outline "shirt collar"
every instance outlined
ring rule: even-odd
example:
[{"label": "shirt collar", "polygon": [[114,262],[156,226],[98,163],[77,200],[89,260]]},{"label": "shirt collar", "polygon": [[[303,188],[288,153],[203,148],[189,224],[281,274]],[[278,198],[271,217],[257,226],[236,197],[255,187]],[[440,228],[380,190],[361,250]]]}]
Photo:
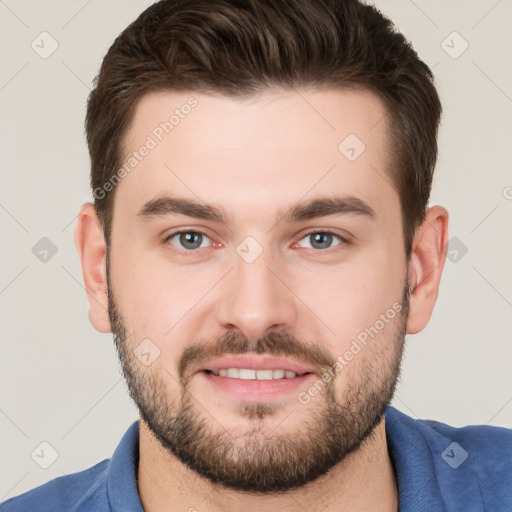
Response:
[{"label": "shirt collar", "polygon": [[137,483],[137,479],[139,460],[139,422],[135,421],[127,430],[116,449],[110,461],[107,476],[107,492],[111,510],[115,512],[144,512],[138,492]]}]

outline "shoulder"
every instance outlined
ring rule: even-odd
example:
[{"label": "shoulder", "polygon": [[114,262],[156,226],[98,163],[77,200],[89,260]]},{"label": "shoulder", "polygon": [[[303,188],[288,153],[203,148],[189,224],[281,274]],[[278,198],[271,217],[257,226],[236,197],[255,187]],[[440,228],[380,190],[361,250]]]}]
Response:
[{"label": "shoulder", "polygon": [[[422,476],[415,481],[429,481],[435,485],[435,492],[441,495],[444,503],[479,503],[491,510],[508,510],[512,505],[512,487],[504,476],[512,473],[512,429],[485,425],[472,425],[461,427],[454,427],[438,421],[414,419],[389,406],[386,412],[386,430],[391,456],[398,467]],[[465,510],[474,510],[470,507]]]},{"label": "shoulder", "polygon": [[[512,429],[486,425],[472,425],[461,427],[454,427],[434,420],[423,420],[425,432],[431,432],[432,437],[437,436],[450,442],[441,452],[441,460],[452,469],[462,468],[462,464],[467,463],[466,471],[477,477],[482,487],[488,492],[506,493],[508,497],[508,504],[512,506],[512,487],[504,476],[512,473]],[[439,443],[432,442],[435,448]]]},{"label": "shoulder", "polygon": [[85,470],[56,478],[23,494],[10,499],[0,504],[0,512],[69,512],[108,511],[112,509],[110,503],[114,503],[122,510],[143,510],[137,493],[136,470],[138,464],[139,444],[139,424],[136,420],[125,433],[110,459],[106,459]]},{"label": "shoulder", "polygon": [[[386,411],[386,421],[395,423],[394,431],[406,432],[414,438],[421,437],[424,441],[437,454],[441,448],[441,458],[447,462],[451,462],[451,467],[463,462],[461,459],[472,459],[473,464],[478,463],[478,467],[489,465],[499,471],[502,466],[512,464],[512,429],[486,425],[472,425],[461,427],[455,427],[438,421],[414,419],[391,407]],[[450,461],[451,458],[457,458],[457,461]]]},{"label": "shoulder", "polygon": [[106,486],[106,475],[110,459],[106,459],[91,467],[82,471],[56,478],[21,495],[11,498],[0,504],[0,512],[20,512],[24,511],[39,512],[47,512],[98,510],[107,510],[108,504]]}]

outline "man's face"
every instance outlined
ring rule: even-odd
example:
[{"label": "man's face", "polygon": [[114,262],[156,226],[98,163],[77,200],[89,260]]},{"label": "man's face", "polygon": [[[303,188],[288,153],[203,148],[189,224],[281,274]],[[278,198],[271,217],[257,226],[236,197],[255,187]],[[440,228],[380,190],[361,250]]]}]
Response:
[{"label": "man's face", "polygon": [[[385,107],[374,95],[359,91],[275,91],[245,100],[171,92],[151,94],[141,100],[125,140],[125,163],[135,150],[137,162],[116,187],[109,265],[109,315],[130,390],[146,423],[161,444],[182,462],[211,481],[235,489],[264,493],[297,488],[325,473],[370,436],[391,399],[399,370],[408,308],[408,287],[399,198],[388,175],[392,160],[387,150]],[[275,363],[273,377],[280,377],[286,366],[300,365],[307,375],[259,381],[252,372],[241,372],[248,380],[210,373],[221,368],[258,369],[263,361],[271,363],[259,377],[269,379],[273,356],[286,360]],[[176,203],[164,198],[184,199],[215,207],[224,219],[201,215],[197,207],[176,213]],[[348,200],[335,215],[331,203],[305,209],[314,200]],[[248,355],[251,361],[216,364],[220,358],[238,354]],[[191,108],[182,108],[192,95],[197,103]],[[172,125],[163,125],[178,108]]]}]

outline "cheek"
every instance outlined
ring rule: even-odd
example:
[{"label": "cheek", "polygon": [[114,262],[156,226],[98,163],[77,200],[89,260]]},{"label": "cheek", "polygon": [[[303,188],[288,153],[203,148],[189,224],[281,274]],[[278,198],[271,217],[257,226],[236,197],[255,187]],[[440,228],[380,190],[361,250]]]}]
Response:
[{"label": "cheek", "polygon": [[126,250],[122,256],[117,258],[112,266],[112,276],[115,292],[116,301],[125,321],[129,325],[131,333],[138,338],[160,338],[165,331],[169,329],[172,315],[172,304],[176,302],[176,298],[172,295],[177,293],[177,286],[169,287],[162,275],[163,270],[149,264],[144,258],[130,255]]},{"label": "cheek", "polygon": [[[401,301],[405,274],[405,267],[399,256],[387,253],[382,250],[377,258],[374,253],[371,258],[353,261],[349,264],[330,268],[326,267],[317,271],[314,279],[301,287],[301,296],[324,324],[332,330],[329,337],[332,341],[331,350],[337,354],[346,350],[354,338],[372,326],[391,309],[394,314],[393,305]],[[387,322],[382,335],[388,331],[393,322]]]},{"label": "cheek", "polygon": [[333,369],[336,376],[335,384],[338,400],[342,400],[349,387],[356,387],[374,382],[379,387],[382,378],[390,373],[388,369],[395,359],[395,339],[400,323],[400,303],[402,296],[401,273],[397,271],[394,276],[375,267],[362,266],[357,273],[357,267],[352,267],[350,272],[330,273],[327,287],[320,294],[319,289],[311,287],[312,308],[322,320],[335,334],[323,329],[329,335],[320,337],[318,342],[323,342],[337,363]]},{"label": "cheek", "polygon": [[148,338],[154,341],[162,351],[177,351],[185,349],[184,341],[194,336],[198,324],[190,325],[190,320],[196,318],[198,313],[205,303],[202,299],[215,284],[224,270],[214,266],[207,268],[188,266],[179,267],[171,264],[161,256],[153,257],[142,251],[138,252],[132,247],[130,252],[126,249],[122,257],[117,258],[113,275],[117,302],[127,325],[134,344],[143,339]]}]

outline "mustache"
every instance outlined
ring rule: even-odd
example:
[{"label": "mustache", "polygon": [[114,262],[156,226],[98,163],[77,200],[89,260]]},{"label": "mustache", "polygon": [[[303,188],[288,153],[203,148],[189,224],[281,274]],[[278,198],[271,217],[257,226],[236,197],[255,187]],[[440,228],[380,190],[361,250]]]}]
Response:
[{"label": "mustache", "polygon": [[291,334],[283,332],[273,332],[260,339],[252,340],[235,331],[230,331],[214,342],[195,342],[185,349],[180,359],[178,368],[179,376],[182,381],[187,381],[194,368],[208,361],[229,355],[237,355],[251,353],[263,355],[287,357],[314,366],[321,375],[324,369],[334,366],[336,360],[326,349],[310,341],[301,341]]}]

